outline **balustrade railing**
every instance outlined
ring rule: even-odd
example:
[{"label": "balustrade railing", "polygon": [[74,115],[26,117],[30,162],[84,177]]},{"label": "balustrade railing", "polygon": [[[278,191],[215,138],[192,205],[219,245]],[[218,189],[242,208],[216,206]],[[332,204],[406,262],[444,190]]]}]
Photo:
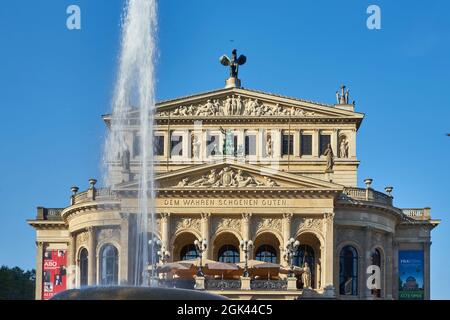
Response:
[{"label": "balustrade railing", "polygon": [[279,291],[283,290],[287,290],[287,280],[252,280],[250,284],[251,289],[254,290],[279,290]]},{"label": "balustrade railing", "polygon": [[381,192],[374,190],[370,188],[369,189],[350,187],[346,187],[343,191],[343,195],[339,198],[342,200],[352,200],[372,202],[380,204],[392,206],[393,202],[391,197]]},{"label": "balustrade railing", "polygon": [[159,285],[160,287],[169,288],[188,289],[189,289],[193,290],[195,286],[195,280],[191,279],[160,279],[159,281]]},{"label": "balustrade railing", "polygon": [[44,218],[50,220],[56,220],[60,219],[61,213],[63,209],[64,208],[45,208],[44,214]]},{"label": "balustrade railing", "polygon": [[408,208],[406,209],[401,209],[404,214],[409,217],[418,220],[428,220],[430,217],[430,209],[428,208]]},{"label": "balustrade railing", "polygon": [[96,188],[93,190],[89,190],[76,194],[73,199],[74,199],[73,204],[77,204],[86,202],[91,201],[93,200],[93,196],[95,196],[95,200],[109,199],[113,199],[116,195],[115,191],[114,191],[109,188]]},{"label": "balustrade railing", "polygon": [[205,284],[207,290],[240,290],[241,288],[241,281],[239,280],[232,280],[212,279],[206,279]]}]

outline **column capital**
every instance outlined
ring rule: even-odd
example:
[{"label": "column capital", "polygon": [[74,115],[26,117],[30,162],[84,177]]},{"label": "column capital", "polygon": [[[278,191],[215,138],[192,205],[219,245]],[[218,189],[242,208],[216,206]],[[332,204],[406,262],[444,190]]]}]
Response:
[{"label": "column capital", "polygon": [[127,213],[121,212],[120,215],[122,220],[128,220],[128,219],[130,215],[131,214]]},{"label": "column capital", "polygon": [[286,220],[290,222],[291,221],[293,217],[293,213],[291,212],[286,212],[284,213],[283,214],[283,218]]},{"label": "column capital", "polygon": [[327,212],[323,214],[323,216],[327,223],[328,222],[333,222],[335,215],[335,213],[333,212]]},{"label": "column capital", "polygon": [[249,222],[250,218],[251,220],[252,214],[253,213],[247,212],[246,213],[242,213],[242,218],[245,222]]},{"label": "column capital", "polygon": [[171,214],[170,212],[160,212],[159,214],[161,219],[163,222],[167,222]]},{"label": "column capital", "polygon": [[209,219],[211,215],[211,213],[209,212],[202,212],[201,215],[201,219],[204,220],[209,220]]},{"label": "column capital", "polygon": [[36,241],[36,246],[38,249],[42,249],[44,246],[44,242],[42,241]]}]

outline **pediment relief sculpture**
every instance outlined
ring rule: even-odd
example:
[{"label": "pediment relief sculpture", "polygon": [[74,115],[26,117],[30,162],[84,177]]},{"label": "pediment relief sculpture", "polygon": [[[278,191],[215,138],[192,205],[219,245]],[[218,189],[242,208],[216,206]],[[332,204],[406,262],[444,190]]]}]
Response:
[{"label": "pediment relief sculpture", "polygon": [[222,99],[209,99],[204,103],[187,105],[183,105],[171,110],[158,112],[156,116],[169,116],[173,117],[194,116],[238,116],[242,115],[247,116],[297,116],[304,117],[321,116],[314,112],[305,110],[298,107],[294,107],[282,106],[278,103],[274,104],[263,102],[257,99],[243,98],[239,95],[232,95]]},{"label": "pediment relief sculpture", "polygon": [[265,175],[262,180],[257,179],[249,174],[245,173],[240,169],[236,170],[229,167],[224,167],[220,172],[216,169],[211,169],[209,173],[197,179],[192,179],[187,177],[182,179],[176,186],[179,187],[236,187],[240,188],[247,187],[274,187],[279,186],[277,182]]}]

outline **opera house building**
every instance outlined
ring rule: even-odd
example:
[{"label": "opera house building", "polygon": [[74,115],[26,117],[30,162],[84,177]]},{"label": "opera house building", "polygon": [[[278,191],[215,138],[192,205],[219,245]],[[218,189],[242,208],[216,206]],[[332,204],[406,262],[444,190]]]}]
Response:
[{"label": "opera house building", "polygon": [[[160,286],[186,288],[216,293],[234,299],[295,299],[299,298],[348,299],[430,299],[430,254],[431,232],[440,222],[431,218],[429,208],[400,208],[395,205],[393,188],[386,184],[385,190],[373,190],[370,177],[362,177],[365,184],[358,186],[358,133],[364,118],[364,109],[349,101],[349,93],[343,85],[336,94],[330,93],[332,104],[316,102],[243,88],[236,74],[227,80],[225,88],[157,102],[155,111],[153,168],[155,172],[155,233],[148,238],[159,246],[156,259],[147,267],[156,274]],[[132,285],[135,274],[132,262],[136,255],[134,231],[137,224],[140,156],[139,113],[130,107],[126,136],[127,150],[112,163],[114,181],[111,188],[99,188],[94,179],[86,180],[85,192],[73,186],[66,208],[38,207],[36,218],[27,221],[36,231],[36,299],[47,299],[68,288],[98,285]],[[109,130],[112,115],[104,115],[105,130]]]}]

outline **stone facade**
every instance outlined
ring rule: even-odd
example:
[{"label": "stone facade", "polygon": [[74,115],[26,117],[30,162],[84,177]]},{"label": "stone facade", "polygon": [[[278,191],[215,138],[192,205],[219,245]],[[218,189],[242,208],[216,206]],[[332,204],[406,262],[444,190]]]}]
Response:
[{"label": "stone facade", "polygon": [[[249,254],[249,259],[256,259],[258,248],[269,246],[275,250],[275,262],[287,268],[286,245],[292,237],[313,255],[311,290],[241,290],[237,288],[219,292],[234,298],[256,298],[289,299],[308,294],[345,299],[398,299],[399,250],[418,250],[424,253],[424,299],[430,298],[430,255],[431,231],[439,222],[431,219],[428,208],[416,209],[402,209],[394,206],[392,196],[372,189],[369,184],[364,188],[357,188],[357,172],[358,166],[356,137],[363,118],[347,100],[334,106],[235,87],[224,89],[157,103],[155,134],[162,145],[154,158],[156,177],[156,235],[170,254],[169,261],[181,260],[184,248],[196,239],[208,239],[209,245],[203,257],[210,260],[218,260],[221,248],[226,245],[238,248],[240,262],[246,258],[239,246],[240,240],[252,240],[254,245]],[[87,250],[87,281],[78,272],[69,286],[79,286],[84,280],[89,285],[101,284],[101,259],[105,245],[112,245],[118,251],[117,284],[130,284],[134,276],[128,265],[134,255],[135,245],[132,231],[136,224],[139,164],[140,158],[139,145],[138,112],[131,109],[126,142],[130,149],[130,160],[125,169],[120,159],[110,164],[114,172],[114,188],[98,189],[93,185],[85,192],[74,192],[69,206],[61,209],[38,208],[37,217],[27,222],[36,229],[37,267],[36,298],[42,297],[42,262],[45,249],[68,250],[68,266],[79,266],[84,260],[80,255],[83,248]],[[380,256],[381,289],[376,293],[366,287],[367,267],[373,264],[373,253],[376,249]],[[352,278],[343,284],[340,260],[347,245],[354,248],[357,267]],[[322,154],[324,143],[330,143],[333,155],[331,171],[329,158]],[[104,115],[107,126],[112,118]]]}]

